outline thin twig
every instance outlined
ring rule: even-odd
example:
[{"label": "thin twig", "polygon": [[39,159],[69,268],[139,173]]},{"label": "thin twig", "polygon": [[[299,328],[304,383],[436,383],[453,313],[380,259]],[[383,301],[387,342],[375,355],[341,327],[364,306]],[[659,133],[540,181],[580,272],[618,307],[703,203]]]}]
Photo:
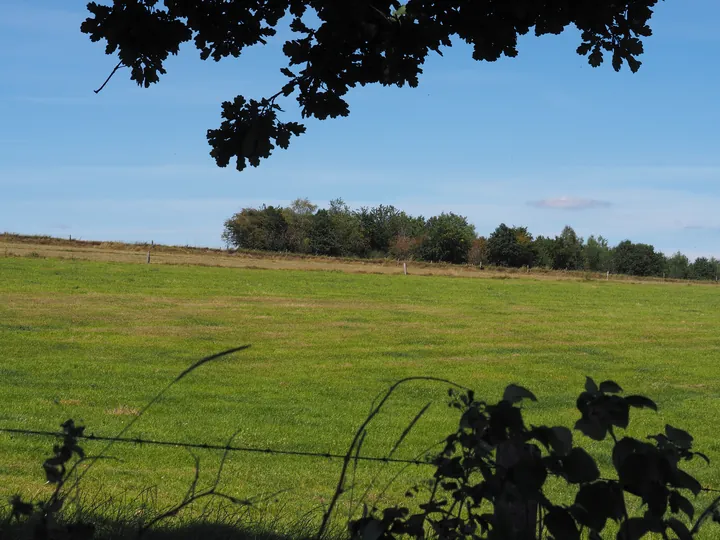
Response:
[{"label": "thin twig", "polygon": [[[377,502],[384,496],[387,491],[407,469],[409,465],[406,465],[400,469],[379,493],[375,499],[375,502]],[[431,450],[435,447],[443,443],[446,440],[444,439],[428,447],[420,453],[416,455],[418,459],[422,456],[427,454]],[[369,494],[370,485],[364,495],[365,497]],[[430,462],[428,465],[432,465]]]},{"label": "thin twig", "polygon": [[199,480],[200,472],[200,461],[199,457],[195,455],[190,452],[191,455],[194,461],[194,475],[193,479],[184,498],[183,497],[183,502],[191,499],[195,494]]},{"label": "thin twig", "polygon": [[[149,402],[141,409],[138,413],[118,434],[116,438],[121,438],[144,414],[149,408],[153,405],[172,387],[190,373],[204,364],[240,351],[248,349],[251,345],[244,345],[215,354],[206,357],[196,362],[182,372],[166,386]],[[81,481],[100,456],[104,456],[116,441],[110,440],[100,453],[98,457],[90,461],[89,465],[79,475],[70,489],[71,491]],[[51,500],[57,500],[57,492]]]},{"label": "thin twig", "polygon": [[[235,505],[242,506],[252,506],[256,501],[251,499],[240,499],[221,492],[217,490],[226,461],[227,451],[223,456],[214,482],[210,488],[198,494],[196,491],[199,480],[200,472],[200,461],[198,457],[191,454],[195,463],[195,471],[193,480],[186,495],[180,503],[157,516],[141,527],[139,531],[139,537],[159,522],[170,517],[176,516],[182,510],[201,499],[208,498],[218,498],[226,500]],[[286,489],[274,493],[257,501],[262,502],[271,499],[282,493],[290,490]],[[236,434],[233,435],[228,444],[232,441]]]},{"label": "thin twig", "polygon": [[415,416],[408,425],[403,432],[400,437],[396,442],[388,456],[388,457],[392,457],[396,451],[408,435],[412,430],[416,424],[429,408],[432,404],[432,402],[428,402]]},{"label": "thin twig", "polygon": [[720,497],[717,497],[705,510],[698,519],[690,533],[691,536],[695,536],[704,522],[716,509],[720,504]]},{"label": "thin twig", "polygon": [[[432,403],[429,403],[419,411],[403,432],[387,456],[388,459],[392,459],[392,457],[403,441],[413,428],[417,422],[424,414]],[[362,497],[359,501],[358,504],[366,499],[370,491],[375,484],[382,470],[378,470],[368,485]],[[437,443],[418,454],[415,460],[419,460],[421,456],[425,455],[430,450],[439,444]],[[403,472],[407,469],[408,464],[397,473],[391,482],[394,482],[399,476]],[[352,500],[351,502],[351,509],[352,507]]]},{"label": "thin twig", "polygon": [[355,488],[356,475],[358,464],[358,460],[365,437],[367,435],[367,431],[365,431],[362,436],[357,446],[354,459],[352,476],[351,487],[350,502],[348,510],[348,523],[352,519],[353,505],[354,496]]},{"label": "thin twig", "polygon": [[327,510],[324,514],[320,528],[317,535],[319,540],[323,537],[328,527],[330,518],[339,498],[343,491],[343,487],[349,464],[358,441],[369,424],[380,411],[386,402],[398,387],[408,382],[419,381],[424,381],[439,382],[450,385],[463,390],[469,390],[469,389],[449,380],[435,377],[408,377],[394,383],[387,391],[384,396],[378,404],[371,412],[357,431],[343,459],[343,464],[337,486]]},{"label": "thin twig", "polygon": [[122,67],[124,67],[122,61],[120,61],[115,67],[107,78],[104,82],[98,89],[94,90],[94,93],[97,94],[103,90],[105,86],[106,86],[117,71]]},{"label": "thin twig", "polygon": [[222,457],[214,483],[214,487],[215,486],[219,485],[220,480],[223,468],[224,468],[227,458],[231,449],[231,445],[234,440],[240,432],[240,430],[236,430],[230,437],[227,442],[225,450]]}]

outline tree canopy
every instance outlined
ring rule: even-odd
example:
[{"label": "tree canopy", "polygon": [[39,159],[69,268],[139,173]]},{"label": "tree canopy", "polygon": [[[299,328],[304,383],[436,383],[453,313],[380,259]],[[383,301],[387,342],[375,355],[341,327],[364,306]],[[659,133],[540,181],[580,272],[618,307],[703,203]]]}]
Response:
[{"label": "tree canopy", "polygon": [[530,266],[533,262],[535,255],[532,243],[533,239],[532,236],[525,227],[509,227],[502,222],[488,238],[487,245],[487,257],[489,263],[498,266],[515,267]]},{"label": "tree canopy", "polygon": [[571,226],[565,226],[558,236],[534,236],[526,227],[501,224],[488,236],[479,236],[467,217],[448,212],[427,218],[411,215],[393,206],[382,205],[352,209],[340,198],[330,201],[328,209],[320,209],[307,199],[297,199],[285,208],[269,206],[242,209],[226,221],[223,238],[227,245],[238,249],[270,251],[359,258],[392,258],[398,260],[435,262],[516,268],[524,267],[595,272],[609,272],[639,276],[653,276],[677,279],[716,280],[720,277],[720,259],[699,257],[693,262],[680,252],[668,257],[650,245],[625,240],[612,247],[604,237],[591,235],[584,241]]},{"label": "tree canopy", "polygon": [[325,119],[349,115],[350,107],[345,97],[351,88],[373,84],[416,87],[426,58],[459,41],[469,44],[476,61],[489,61],[518,56],[518,38],[531,32],[536,36],[559,34],[573,24],[581,33],[578,51],[596,68],[609,56],[616,71],[626,64],[634,73],[640,66],[644,38],[652,34],[648,24],[657,0],[410,0],[403,2],[396,0],[242,0],[105,0],[111,6],[95,2],[88,3],[89,16],[80,28],[94,42],[105,42],[105,54],[118,56],[119,61],[108,79],[121,67],[130,68],[130,78],[144,88],[161,80],[168,56],[178,54],[182,43],[192,41],[202,60],[237,57],[248,47],[265,44],[284,25],[293,33],[284,43],[285,66],[278,66],[288,82],[269,96],[256,99],[240,95],[222,103],[222,124],[206,133],[216,164],[225,168],[234,158],[237,170],[259,165],[261,159],[269,157],[276,146],[287,148],[292,137],[306,132],[302,123],[280,120],[278,98],[294,96],[299,104],[303,118]]}]

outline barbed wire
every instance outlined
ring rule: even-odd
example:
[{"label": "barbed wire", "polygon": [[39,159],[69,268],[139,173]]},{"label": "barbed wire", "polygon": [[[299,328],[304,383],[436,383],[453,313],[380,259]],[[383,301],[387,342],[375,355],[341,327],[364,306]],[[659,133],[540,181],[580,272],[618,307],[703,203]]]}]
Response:
[{"label": "barbed wire", "polygon": [[[181,447],[191,449],[213,450],[283,456],[335,459],[345,459],[346,455],[329,452],[320,452],[278,449],[247,446],[224,445],[205,443],[191,443],[176,441],[168,441],[126,437],[101,436],[93,434],[87,435],[76,435],[78,439],[129,444],[174,447]],[[428,461],[375,456],[367,456],[357,455],[352,458],[362,461],[424,466],[436,466]],[[30,436],[57,437],[63,438],[65,434],[61,432],[12,428],[0,428],[0,433]],[[701,487],[701,492],[720,493],[720,489]]]},{"label": "barbed wire", "polygon": [[[79,439],[94,441],[113,442],[128,444],[179,447],[191,449],[216,450],[223,451],[304,457],[335,459],[345,459],[346,455],[329,452],[319,452],[281,449],[246,446],[227,445],[204,443],[191,443],[176,441],[155,440],[139,438],[104,436],[91,434],[75,436]],[[375,462],[432,466],[430,462],[426,461],[375,456],[365,456],[359,455],[356,460]],[[31,430],[15,428],[0,428],[0,432],[19,435],[54,437],[64,437],[65,433],[40,430]]]}]

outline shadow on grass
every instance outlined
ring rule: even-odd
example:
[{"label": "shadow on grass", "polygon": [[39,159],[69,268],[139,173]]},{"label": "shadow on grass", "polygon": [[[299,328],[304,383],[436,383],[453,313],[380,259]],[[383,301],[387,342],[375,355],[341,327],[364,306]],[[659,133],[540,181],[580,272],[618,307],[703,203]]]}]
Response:
[{"label": "shadow on grass", "polygon": [[[80,527],[67,531],[63,531],[45,538],[56,540],[205,540],[309,540],[315,536],[307,532],[300,531],[282,534],[269,531],[261,526],[237,526],[229,524],[205,522],[187,523],[176,526],[160,527],[148,531],[139,536],[137,528],[124,523],[116,523],[104,521],[94,533],[92,529]],[[37,539],[35,523],[31,521],[10,524],[6,522],[0,525],[0,538],[4,540],[33,540]]]}]

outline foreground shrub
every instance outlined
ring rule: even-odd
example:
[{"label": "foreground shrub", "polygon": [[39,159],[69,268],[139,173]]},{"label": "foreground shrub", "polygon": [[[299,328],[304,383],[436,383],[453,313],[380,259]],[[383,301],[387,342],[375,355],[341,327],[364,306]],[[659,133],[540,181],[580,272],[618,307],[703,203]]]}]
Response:
[{"label": "foreground shrub", "polygon": [[[623,396],[621,387],[611,380],[597,384],[589,377],[575,404],[580,415],[573,429],[591,440],[606,442],[614,471],[609,478],[602,478],[595,458],[574,442],[573,431],[563,426],[527,426],[520,403],[537,398],[527,389],[513,384],[507,387],[497,404],[477,399],[473,391],[446,380],[429,377],[411,377],[394,383],[381,399],[377,399],[346,452],[335,493],[323,515],[317,539],[326,539],[338,501],[344,493],[350,464],[358,460],[368,427],[400,385],[414,381],[431,381],[451,385],[449,405],[460,413],[458,428],[445,439],[442,450],[428,461],[436,470],[427,482],[410,487],[405,496],[414,500],[412,505],[364,509],[362,517],[348,521],[350,535],[359,540],[394,540],[403,537],[416,538],[511,540],[570,540],[611,538],[635,540],[652,533],[667,539],[692,540],[708,521],[720,522],[720,496],[697,516],[691,499],[703,490],[699,481],[681,468],[684,463],[697,457],[709,463],[707,456],[693,450],[693,437],[687,432],[667,424],[664,432],[639,440],[622,433],[629,425],[631,408],[657,409],[655,402],[641,395]],[[207,357],[182,372],[149,402],[97,456],[86,456],[80,444],[85,429],[69,420],[62,424],[62,437],[42,466],[48,483],[56,486],[48,500],[29,503],[19,496],[12,497],[4,531],[14,523],[32,524],[34,539],[92,540],[97,534],[91,523],[61,518],[64,505],[95,462],[173,385],[207,362],[246,349],[247,345]],[[214,483],[203,491],[198,488],[200,462],[196,457],[194,481],[177,505],[136,525],[137,538],[200,500],[217,499],[243,509],[274,497],[239,499],[217,489],[233,437],[228,440]],[[563,484],[562,501],[553,500],[547,490],[550,477]],[[389,459],[430,405],[426,406],[415,416],[385,460]]]},{"label": "foreground shrub", "polygon": [[[444,448],[432,461],[437,469],[427,484],[412,487],[405,496],[415,498],[427,493],[414,514],[407,506],[394,506],[383,509],[374,508],[350,524],[353,537],[365,540],[388,540],[403,537],[422,539],[427,537],[493,539],[504,540],[546,538],[569,540],[611,538],[634,540],[655,532],[665,539],[675,538],[682,540],[693,538],[708,518],[720,523],[719,498],[697,517],[690,496],[697,496],[702,488],[697,479],[681,469],[682,463],[698,457],[709,462],[707,457],[692,450],[693,439],[687,432],[668,425],[663,433],[649,436],[646,442],[618,433],[628,427],[631,408],[658,409],[653,401],[643,396],[621,396],[622,389],[611,380],[598,384],[588,377],[584,390],[576,400],[580,416],[573,429],[594,441],[610,441],[614,478],[602,478],[595,458],[574,443],[572,431],[566,427],[526,426],[519,404],[524,400],[537,400],[530,391],[515,385],[508,386],[499,402],[492,404],[477,399],[472,391],[450,391],[451,405],[461,413],[458,429],[445,440]],[[572,504],[553,503],[545,489],[550,476],[564,482]]]}]

